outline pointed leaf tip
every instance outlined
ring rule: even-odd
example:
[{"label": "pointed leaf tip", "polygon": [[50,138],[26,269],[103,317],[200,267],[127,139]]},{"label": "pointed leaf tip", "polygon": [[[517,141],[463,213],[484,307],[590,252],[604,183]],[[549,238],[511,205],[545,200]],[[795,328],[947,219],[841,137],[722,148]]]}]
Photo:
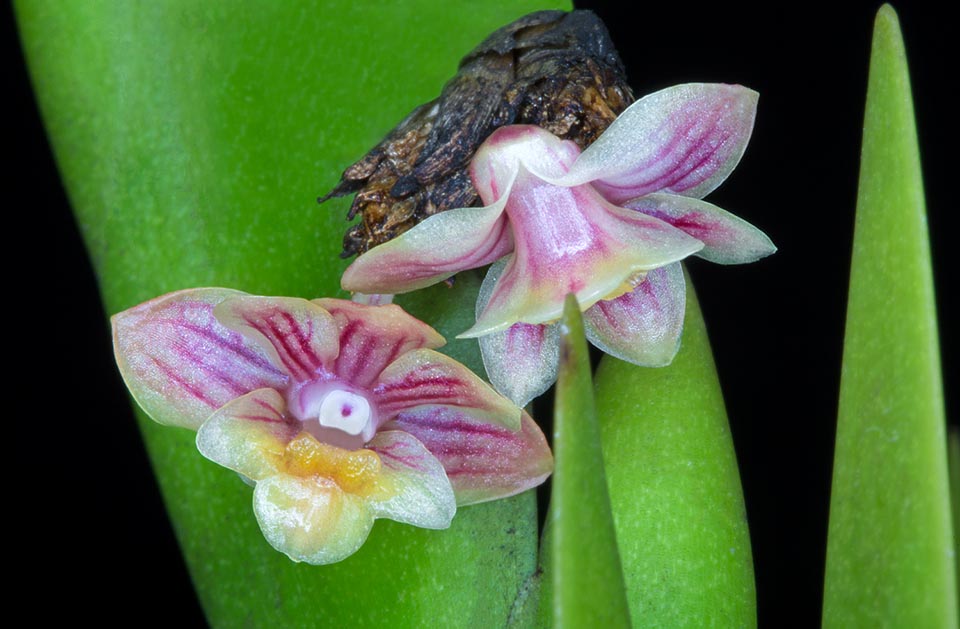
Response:
[{"label": "pointed leaf tip", "polygon": [[560,363],[555,406],[554,451],[556,466],[548,523],[550,534],[545,539],[546,566],[552,586],[545,589],[553,599],[549,601],[555,627],[573,627],[597,625],[612,627],[630,627],[630,621],[623,576],[608,493],[595,408],[589,357],[579,305],[574,295],[567,295],[560,327]]},{"label": "pointed leaf tip", "polygon": [[877,13],[871,53],[845,335],[828,535],[823,614],[823,627],[878,626],[958,626],[957,592],[948,490],[944,412],[932,272],[921,170],[906,54],[896,14],[888,4]]}]

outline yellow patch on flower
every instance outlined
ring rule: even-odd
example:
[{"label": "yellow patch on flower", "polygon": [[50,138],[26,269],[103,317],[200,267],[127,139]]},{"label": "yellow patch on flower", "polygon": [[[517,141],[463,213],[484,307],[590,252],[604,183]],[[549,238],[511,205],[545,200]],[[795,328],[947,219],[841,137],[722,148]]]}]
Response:
[{"label": "yellow patch on flower", "polygon": [[354,494],[366,495],[373,491],[382,466],[379,456],[369,449],[347,450],[318,441],[313,435],[304,431],[288,443],[284,452],[282,465],[287,473],[300,477],[320,476],[334,481],[345,491]]}]

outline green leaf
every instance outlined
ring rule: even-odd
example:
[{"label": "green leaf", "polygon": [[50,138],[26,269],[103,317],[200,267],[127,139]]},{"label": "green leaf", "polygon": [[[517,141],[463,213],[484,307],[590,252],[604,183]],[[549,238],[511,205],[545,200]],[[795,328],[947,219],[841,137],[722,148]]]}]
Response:
[{"label": "green leaf", "polygon": [[[532,10],[567,5],[555,0],[465,2],[451,6],[425,0],[391,3],[252,1],[238,4],[171,0],[160,2],[107,2],[34,0],[17,2],[16,10],[25,52],[57,161],[97,272],[107,310],[111,314],[167,291],[194,286],[227,286],[255,293],[311,297],[336,295],[345,261],[338,260],[348,199],[317,206],[315,199],[335,185],[341,171],[367,150],[415,106],[436,96],[456,68],[457,60],[494,29]],[[450,530],[436,533],[380,520],[363,549],[339,565],[316,567],[295,564],[266,545],[253,517],[250,490],[233,474],[201,458],[188,431],[160,427],[141,417],[141,427],[172,519],[208,619],[214,626],[395,625],[472,626],[506,618],[519,587],[536,566],[536,503],[532,492],[499,502],[462,509]],[[432,315],[440,320],[474,304],[436,303]]]},{"label": "green leaf", "polygon": [[896,627],[957,627],[957,599],[947,475],[944,413],[933,286],[921,174],[907,64],[897,16],[888,4],[877,14],[870,65],[842,372],[828,540],[823,619],[825,627],[891,626]]},{"label": "green leaf", "polygon": [[705,326],[693,288],[689,283],[682,347],[671,365],[663,368],[642,368],[605,355],[596,374],[596,401],[612,506],[631,615],[636,626],[663,627],[754,627],[756,623],[756,600],[750,540],[735,454]]},{"label": "green leaf", "polygon": [[948,471],[950,488],[952,512],[952,520],[954,527],[954,555],[957,580],[960,584],[960,536],[955,532],[960,523],[960,430],[951,429],[948,434]]},{"label": "green leaf", "polygon": [[579,305],[571,294],[567,299],[560,327],[560,362],[556,390],[553,446],[555,461],[550,507],[547,519],[548,534],[544,536],[545,578],[550,580],[550,587],[544,589],[549,597],[540,604],[551,606],[553,627],[630,627],[630,619],[607,486],[594,401],[590,362]]}]

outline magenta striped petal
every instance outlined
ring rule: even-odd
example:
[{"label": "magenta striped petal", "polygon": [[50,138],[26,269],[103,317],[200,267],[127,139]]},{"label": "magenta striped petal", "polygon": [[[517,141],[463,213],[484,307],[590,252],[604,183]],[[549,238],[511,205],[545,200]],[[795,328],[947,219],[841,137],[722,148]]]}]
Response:
[{"label": "magenta striped petal", "polygon": [[645,279],[631,292],[612,300],[599,302],[584,313],[584,325],[587,338],[596,346],[610,355],[641,366],[656,367],[664,366],[670,363],[678,350],[683,324],[685,304],[685,284],[681,263],[675,263],[648,273]]},{"label": "magenta striped petal", "polygon": [[[485,370],[493,387],[520,407],[526,406],[531,400],[545,392],[556,379],[559,359],[559,335],[556,325],[546,325],[518,323],[502,331],[483,336],[478,338]],[[490,267],[479,292],[476,310],[478,316],[482,313],[505,266],[505,261],[499,261]]]},{"label": "magenta striped petal", "polygon": [[419,349],[402,356],[383,371],[372,393],[382,418],[391,418],[402,412],[419,407],[459,407],[469,409],[476,417],[513,429],[519,428],[521,410],[500,395],[471,371],[457,361],[430,349]]},{"label": "magenta striped petal", "polygon": [[369,496],[369,506],[375,517],[386,518],[424,528],[437,529],[448,528],[456,511],[456,501],[453,489],[442,465],[427,448],[412,435],[403,431],[388,430],[379,432],[366,447],[379,455],[382,466],[377,482],[378,491]]},{"label": "magenta striped petal", "polygon": [[282,396],[274,389],[259,389],[226,404],[201,425],[197,434],[196,444],[201,454],[212,461],[239,473],[254,481],[258,481],[280,472],[284,448],[301,430],[301,422],[288,420],[283,413],[285,403]]},{"label": "magenta striped petal", "polygon": [[612,202],[617,203],[660,190],[700,199],[721,184],[737,165],[744,152],[753,129],[758,93],[738,85],[708,84],[685,84],[667,88],[640,99],[620,115],[601,136],[581,155],[565,178],[558,182],[565,186],[590,182]]},{"label": "magenta striped petal", "polygon": [[301,382],[313,379],[321,372],[330,372],[338,353],[339,332],[335,319],[318,305],[302,299],[282,297],[245,296],[226,300],[215,309],[214,314],[222,324],[243,334],[252,342],[258,344],[296,381]]},{"label": "magenta striped petal", "polygon": [[655,193],[625,202],[623,206],[662,220],[703,242],[705,246],[695,255],[719,264],[736,264],[752,262],[776,252],[776,247],[764,233],[746,221],[710,203],[688,197],[663,193]]},{"label": "magenta striped petal", "polygon": [[466,409],[436,407],[410,410],[401,414],[385,428],[405,431],[416,437],[441,462],[453,487],[458,505],[467,505],[510,496],[541,484],[553,470],[553,458],[542,432],[529,415],[523,413],[520,430],[515,431],[480,420]]},{"label": "magenta striped petal", "polygon": [[265,351],[239,333],[222,325],[214,316],[214,307],[225,300],[245,295],[239,291],[217,288],[201,288],[170,293],[115,315],[112,319],[115,355],[123,379],[138,404],[158,423],[195,429],[216,410],[231,400],[256,389],[285,387],[288,376],[273,364]]},{"label": "magenta striped petal", "polygon": [[453,209],[431,216],[403,234],[362,254],[346,269],[341,279],[341,285],[345,290],[366,293],[402,293],[426,287],[449,278],[460,271],[479,267],[489,264],[510,252],[513,244],[507,220],[503,213],[506,198],[486,207]]},{"label": "magenta striped petal", "polygon": [[408,314],[397,305],[369,306],[345,300],[326,298],[313,301],[334,316],[339,329],[339,354],[334,364],[333,371],[341,380],[351,383],[354,387],[367,388],[371,386],[386,366],[402,355],[415,349],[441,347],[445,342],[444,338],[431,327]]}]

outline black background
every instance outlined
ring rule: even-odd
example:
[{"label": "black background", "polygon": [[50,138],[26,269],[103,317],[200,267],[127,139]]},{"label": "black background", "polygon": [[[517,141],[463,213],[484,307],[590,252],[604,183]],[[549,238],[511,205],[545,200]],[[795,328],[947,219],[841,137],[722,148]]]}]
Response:
[{"label": "black background", "polygon": [[[841,5],[765,3],[765,8],[701,7],[686,2],[612,5],[583,1],[577,6],[594,9],[608,24],[637,96],[689,80],[741,83],[761,93],[754,137],[740,166],[710,200],[764,229],[781,250],[774,256],[750,266],[722,267],[694,260],[690,265],[709,327],[736,444],[751,528],[761,626],[814,626],[819,623],[832,454],[863,107],[872,23],[878,3],[850,2]],[[128,621],[130,607],[159,622],[192,626],[204,623],[153,481],[123,389],[113,365],[105,314],[35,107],[9,9],[5,13],[10,143],[5,260],[10,305],[25,302],[26,308],[8,310],[8,349],[17,378],[8,393],[15,395],[14,465],[8,467],[8,519],[17,531],[7,545],[31,558],[20,573],[23,591],[58,603],[34,608],[39,616],[68,614],[75,618]],[[934,258],[948,416],[956,427],[958,342],[956,306],[949,300],[957,265],[947,251],[952,213],[955,158],[946,151],[956,137],[955,99],[946,93],[957,77],[945,10],[906,2],[898,8],[910,62]],[[85,428],[90,421],[111,426],[109,430]]]}]

